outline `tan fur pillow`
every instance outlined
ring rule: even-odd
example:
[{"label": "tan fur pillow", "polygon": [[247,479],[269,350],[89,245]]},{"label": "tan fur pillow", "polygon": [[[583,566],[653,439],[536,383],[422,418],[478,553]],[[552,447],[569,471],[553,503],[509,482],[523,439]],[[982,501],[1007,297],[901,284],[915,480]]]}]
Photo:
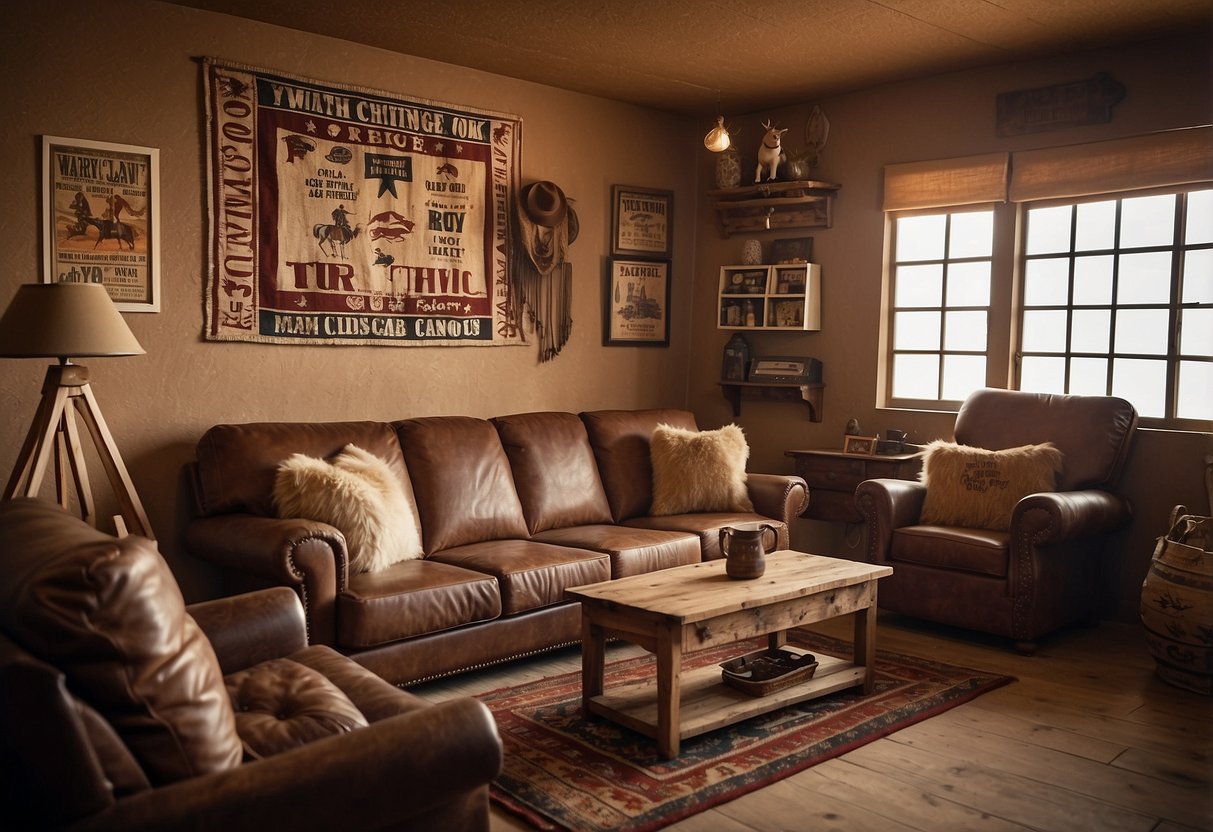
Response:
[{"label": "tan fur pillow", "polygon": [[1031,493],[1055,491],[1056,478],[1062,469],[1063,455],[1051,442],[994,451],[937,440],[926,446],[920,478],[927,488],[920,519],[921,524],[946,525],[999,530],[1009,529],[1012,512],[1018,501]]},{"label": "tan fur pillow", "polygon": [[342,532],[348,547],[351,572],[370,572],[382,570],[397,562],[422,557],[422,547],[414,510],[399,481],[386,462],[351,443],[330,462],[296,453],[279,465],[272,497],[280,517],[303,517],[328,523]]},{"label": "tan fur pillow", "polygon": [[651,460],[653,472],[653,499],[650,513],[655,516],[700,512],[727,511],[752,511],[753,507],[747,492],[745,467],[750,451],[741,428],[735,425],[728,425],[714,431],[695,431],[659,424],[651,437]]}]

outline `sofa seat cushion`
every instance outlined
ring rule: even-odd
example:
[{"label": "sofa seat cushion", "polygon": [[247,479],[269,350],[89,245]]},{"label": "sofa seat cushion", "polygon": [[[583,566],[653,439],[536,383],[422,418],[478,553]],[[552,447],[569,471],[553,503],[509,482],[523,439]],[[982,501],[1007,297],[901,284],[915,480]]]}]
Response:
[{"label": "sofa seat cushion", "polygon": [[399,563],[379,572],[351,574],[346,589],[337,596],[337,640],[342,648],[361,649],[497,618],[502,609],[498,583],[492,575],[430,560],[412,560]]},{"label": "sofa seat cushion", "polygon": [[614,579],[697,562],[701,560],[699,540],[692,535],[675,531],[654,530],[611,525],[589,525],[547,531],[536,535],[535,540],[558,545],[582,548],[604,553],[610,558],[610,578]]},{"label": "sofa seat cushion", "polygon": [[[719,533],[722,528],[739,525],[751,527],[757,524],[768,524],[775,528],[777,533],[776,549],[786,549],[790,547],[789,531],[786,524],[760,514],[749,512],[712,512],[659,516],[649,516],[634,518],[625,522],[626,526],[647,529],[656,529],[689,533],[697,536],[701,550],[701,560],[718,559],[725,556],[720,548]],[[764,534],[764,541],[769,541],[769,534]]]},{"label": "sofa seat cushion", "polygon": [[316,670],[285,657],[266,661],[227,676],[225,682],[236,716],[236,726],[248,758],[263,759],[323,738],[350,732],[368,726],[368,721],[341,689]]},{"label": "sofa seat cushion", "polygon": [[458,547],[435,553],[432,560],[493,576],[500,587],[502,615],[508,616],[564,602],[564,590],[568,588],[607,580],[612,576],[609,558],[603,553],[527,540],[500,540]]},{"label": "sofa seat cushion", "polygon": [[997,577],[1005,577],[1008,571],[1009,551],[1009,534],[1003,531],[928,525],[901,527],[893,532],[888,559]]}]

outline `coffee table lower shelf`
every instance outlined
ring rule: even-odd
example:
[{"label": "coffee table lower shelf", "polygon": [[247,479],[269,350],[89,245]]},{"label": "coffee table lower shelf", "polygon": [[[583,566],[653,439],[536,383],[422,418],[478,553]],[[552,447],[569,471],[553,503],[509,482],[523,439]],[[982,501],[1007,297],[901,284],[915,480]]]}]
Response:
[{"label": "coffee table lower shelf", "polygon": [[[685,739],[793,704],[864,684],[866,669],[847,660],[817,653],[818,666],[813,677],[799,684],[759,697],[752,696],[723,684],[719,665],[712,664],[682,674],[678,737]],[[614,687],[586,703],[591,712],[626,726],[648,737],[659,738],[656,678]],[[781,649],[802,653],[808,652],[786,645]]]}]

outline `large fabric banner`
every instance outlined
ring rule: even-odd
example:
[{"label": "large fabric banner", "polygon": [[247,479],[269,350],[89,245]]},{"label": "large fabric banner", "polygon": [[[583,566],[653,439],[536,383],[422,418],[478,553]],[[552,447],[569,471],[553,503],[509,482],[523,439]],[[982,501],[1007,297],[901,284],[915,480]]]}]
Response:
[{"label": "large fabric banner", "polygon": [[205,62],[211,255],[206,294],[205,334],[208,339],[281,343],[397,345],[496,345],[524,343],[520,316],[508,282],[514,197],[520,172],[521,120],[514,116],[418,100],[209,61]]}]

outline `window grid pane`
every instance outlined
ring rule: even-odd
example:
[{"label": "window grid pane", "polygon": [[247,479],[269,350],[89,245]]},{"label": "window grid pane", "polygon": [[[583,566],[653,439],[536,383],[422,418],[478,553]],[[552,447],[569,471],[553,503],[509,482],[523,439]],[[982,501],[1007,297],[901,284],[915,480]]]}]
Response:
[{"label": "window grid pane", "polygon": [[1041,392],[1121,396],[1132,402],[1144,418],[1213,420],[1213,392],[1208,391],[1213,372],[1213,237],[1207,221],[1213,214],[1213,189],[1142,197],[1135,196],[1026,209],[1025,253],[1021,265],[1024,281],[1020,318],[1019,389]]},{"label": "window grid pane", "polygon": [[960,400],[986,383],[993,244],[994,211],[986,210],[897,217],[894,225],[892,307],[892,344],[890,394],[893,399],[936,400]]}]

